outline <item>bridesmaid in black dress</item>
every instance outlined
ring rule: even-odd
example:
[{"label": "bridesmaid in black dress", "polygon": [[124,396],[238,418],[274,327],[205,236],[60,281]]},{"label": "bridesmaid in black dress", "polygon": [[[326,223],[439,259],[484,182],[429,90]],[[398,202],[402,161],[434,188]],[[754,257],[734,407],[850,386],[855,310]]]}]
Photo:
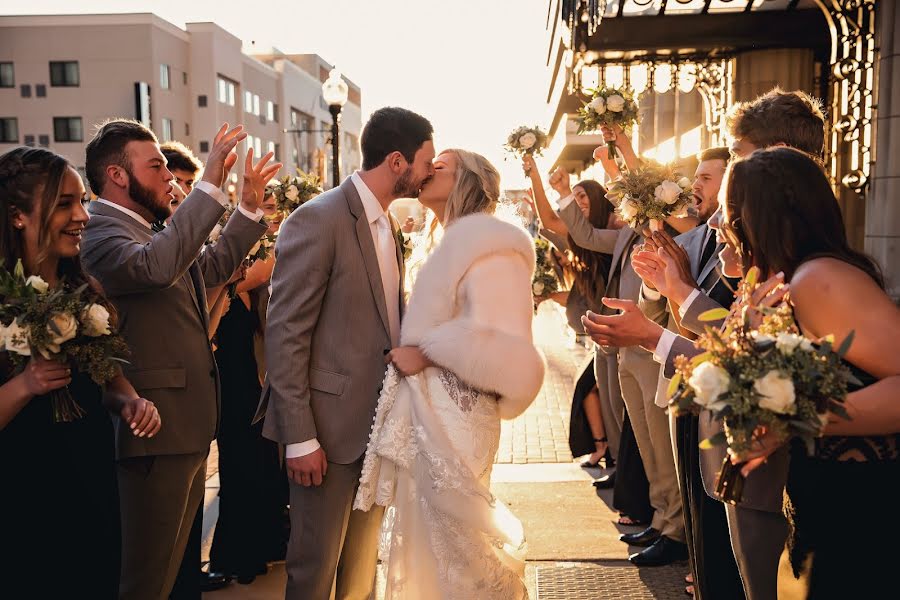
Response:
[{"label": "bridesmaid in black dress", "polygon": [[[783,272],[790,289],[790,300],[797,323],[806,337],[817,339],[833,333],[837,345],[853,332],[854,340],[844,358],[862,384],[852,389],[845,403],[851,421],[832,415],[811,456],[793,443],[786,493],[785,511],[790,525],[788,548],[791,568],[779,572],[779,598],[887,598],[896,584],[896,541],[900,535],[896,512],[900,466],[900,355],[895,348],[900,335],[900,311],[885,292],[881,271],[871,258],[849,248],[841,215],[825,175],[814,161],[798,151],[783,148],[756,152],[750,158],[735,164],[729,178],[724,230],[730,245],[764,273]],[[748,462],[747,468],[755,467],[782,441],[766,440],[764,455]]]},{"label": "bridesmaid in black dress", "polygon": [[[108,385],[106,393],[86,375],[60,362],[33,357],[22,372],[16,375],[8,352],[0,352],[0,520],[0,564],[3,568],[2,596],[12,598],[116,598],[118,593],[121,540],[113,426],[108,410],[116,411],[132,426],[134,435],[154,436],[161,422],[153,404],[140,398],[122,375]],[[75,235],[89,218],[81,203],[85,190],[78,173],[61,157],[43,149],[17,148],[0,156],[0,257],[7,266],[22,260],[26,274],[39,276],[52,288],[64,285],[72,289],[90,281],[82,271],[78,260],[80,237]],[[49,392],[66,387],[85,414],[72,422],[54,422]],[[94,286],[91,299],[112,309]]]}]

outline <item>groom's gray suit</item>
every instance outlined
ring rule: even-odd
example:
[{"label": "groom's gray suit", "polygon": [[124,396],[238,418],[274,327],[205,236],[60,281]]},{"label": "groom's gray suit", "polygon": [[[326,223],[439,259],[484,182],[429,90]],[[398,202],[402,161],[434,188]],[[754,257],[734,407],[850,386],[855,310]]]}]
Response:
[{"label": "groom's gray suit", "polygon": [[[362,512],[351,509],[385,371],[385,356],[392,346],[385,294],[370,222],[354,182],[349,178],[340,185],[298,208],[283,224],[276,245],[276,262],[265,337],[268,375],[257,417],[265,416],[263,435],[285,445],[318,439],[329,463],[321,486],[303,487],[291,481],[290,504],[292,529],[287,561],[287,599],[326,600],[330,597],[367,599],[373,588],[382,510]],[[395,243],[403,290],[402,254]],[[390,221],[396,238],[397,223]]]}]

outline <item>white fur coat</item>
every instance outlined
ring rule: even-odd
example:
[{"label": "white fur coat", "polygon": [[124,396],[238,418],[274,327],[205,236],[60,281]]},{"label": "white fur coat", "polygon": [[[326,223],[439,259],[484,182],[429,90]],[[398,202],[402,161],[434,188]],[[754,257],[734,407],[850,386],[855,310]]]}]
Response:
[{"label": "white fur coat", "polygon": [[417,345],[433,363],[450,370],[471,387],[499,394],[499,410],[501,418],[510,419],[522,413],[536,397],[542,385],[545,367],[543,357],[532,342],[531,324],[533,313],[531,285],[535,263],[534,242],[524,229],[487,214],[476,214],[459,218],[447,228],[440,242],[418,274],[403,321],[401,336],[401,345]]}]

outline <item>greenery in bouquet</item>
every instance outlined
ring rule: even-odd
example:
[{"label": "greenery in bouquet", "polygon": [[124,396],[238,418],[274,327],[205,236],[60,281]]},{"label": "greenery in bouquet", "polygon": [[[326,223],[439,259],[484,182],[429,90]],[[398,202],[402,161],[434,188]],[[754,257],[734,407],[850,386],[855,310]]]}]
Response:
[{"label": "greenery in bouquet", "polygon": [[[20,260],[12,274],[0,264],[0,347],[7,352],[17,373],[22,371],[34,352],[46,358],[68,363],[100,385],[107,383],[119,373],[119,363],[124,362],[130,351],[124,340],[112,330],[109,313],[105,306],[93,301],[86,284],[74,289],[65,284],[51,291],[47,283],[37,275],[26,277]],[[84,413],[65,387],[50,393],[55,422],[67,422],[80,418]]]},{"label": "greenery in bouquet", "polygon": [[[751,307],[749,299],[757,284],[759,272],[754,267],[740,284],[737,295],[739,310],[718,309],[705,313],[701,318],[705,320],[725,319],[721,330],[710,328],[697,340],[697,346],[705,352],[691,359],[681,356],[676,361],[676,374],[669,385],[670,407],[677,414],[696,413],[704,409],[710,411],[715,419],[723,422],[723,432],[701,442],[701,449],[726,444],[729,456],[739,458],[760,447],[762,434],[781,440],[797,437],[804,442],[809,453],[814,452],[815,438],[821,435],[829,412],[849,418],[843,405],[850,383],[859,383],[841,360],[852,342],[852,333],[835,350],[831,336],[815,341],[801,335],[789,306],[774,308]],[[727,457],[716,487],[726,501],[739,502],[743,478]],[[758,311],[762,316],[758,326],[751,325],[750,311]]]},{"label": "greenery in bouquet", "polygon": [[[592,98],[578,110],[578,134],[595,132],[604,126],[611,127],[615,125],[621,126],[628,133],[639,120],[639,105],[634,91],[626,87],[614,87],[602,86],[595,89],[587,90]],[[608,141],[608,157],[614,160],[616,152],[615,141]]]},{"label": "greenery in bouquet", "polygon": [[505,150],[520,158],[525,155],[534,155],[541,156],[543,151],[547,147],[548,137],[546,133],[538,126],[531,127],[525,126],[520,126],[511,132],[504,147]]},{"label": "greenery in bouquet", "polygon": [[624,172],[608,184],[606,197],[616,206],[616,211],[627,224],[634,229],[639,230],[651,220],[664,220],[671,216],[686,217],[690,215],[693,207],[692,181],[677,172],[673,165],[660,163],[649,159],[643,159],[637,168]]},{"label": "greenery in bouquet", "polygon": [[553,264],[551,256],[551,246],[547,241],[541,238],[535,238],[536,264],[532,287],[533,295],[537,297],[546,297],[559,290],[559,282]]},{"label": "greenery in bouquet", "polygon": [[274,247],[277,240],[277,233],[267,233],[251,248],[246,259],[252,264],[258,260],[265,260],[269,258],[274,251]]},{"label": "greenery in bouquet", "polygon": [[315,175],[298,169],[295,176],[286,175],[269,183],[268,189],[275,196],[277,209],[285,218],[301,205],[323,192],[319,178]]},{"label": "greenery in bouquet", "polygon": [[235,206],[228,204],[225,211],[211,231],[205,243],[207,245],[216,243],[228,221],[235,211]]}]

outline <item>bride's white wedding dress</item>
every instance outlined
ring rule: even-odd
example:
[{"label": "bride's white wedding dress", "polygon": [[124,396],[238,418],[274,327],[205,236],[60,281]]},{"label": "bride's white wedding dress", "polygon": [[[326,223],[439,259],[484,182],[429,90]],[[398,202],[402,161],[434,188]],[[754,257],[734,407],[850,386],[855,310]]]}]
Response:
[{"label": "bride's white wedding dress", "polygon": [[531,280],[534,267],[533,241],[524,230],[487,214],[469,215],[454,221],[417,275],[402,327],[401,344],[418,346],[438,367],[429,368],[414,377],[402,378],[391,366],[384,381],[354,509],[368,510],[374,504],[386,506],[387,599],[518,599],[527,597],[523,580],[525,544],[521,524],[490,491],[491,468],[499,445],[500,419],[517,417],[534,399],[543,382],[544,362],[531,340],[532,299]]}]

